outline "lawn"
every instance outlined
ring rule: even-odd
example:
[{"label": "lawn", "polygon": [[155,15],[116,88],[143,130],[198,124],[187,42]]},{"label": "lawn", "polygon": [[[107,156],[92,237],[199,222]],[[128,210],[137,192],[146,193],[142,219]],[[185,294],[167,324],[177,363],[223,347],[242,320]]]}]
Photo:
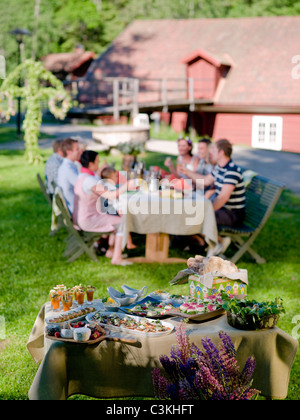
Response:
[{"label": "lawn", "polygon": [[[43,174],[44,166],[28,166],[24,160],[22,151],[0,151],[0,232],[1,236],[0,249],[0,316],[5,319],[6,337],[0,337],[0,399],[26,399],[29,388],[38,368],[25,347],[39,309],[48,299],[48,290],[55,285],[61,283],[71,286],[80,283],[84,284],[91,283],[97,287],[96,297],[107,296],[107,287],[112,286],[118,290],[123,283],[139,289],[146,284],[151,289],[165,289],[177,293],[186,293],[187,285],[169,287],[169,282],[184,265],[140,264],[124,267],[113,267],[105,257],[100,257],[100,264],[96,264],[84,256],[71,264],[66,263],[62,256],[66,232],[60,231],[56,236],[49,236],[51,211],[39,188],[36,178],[37,171]],[[239,267],[248,269],[249,279],[248,297],[259,300],[272,299],[278,296],[283,298],[286,313],[280,317],[279,327],[289,334],[296,328],[292,318],[300,314],[300,264],[299,260],[300,238],[300,198],[285,190],[268,223],[255,242],[255,249],[266,257],[267,263],[263,265],[257,265],[245,256],[238,262]],[[299,379],[300,369],[299,350],[292,369],[289,388],[288,399],[293,400],[299,399],[300,391]],[[166,156],[148,152],[142,157],[146,164],[161,164]],[[144,236],[134,235],[134,239],[140,246],[139,253],[144,246]],[[187,259],[190,255],[171,248],[171,256],[182,256]],[[42,152],[45,159],[50,155],[50,149]]]}]

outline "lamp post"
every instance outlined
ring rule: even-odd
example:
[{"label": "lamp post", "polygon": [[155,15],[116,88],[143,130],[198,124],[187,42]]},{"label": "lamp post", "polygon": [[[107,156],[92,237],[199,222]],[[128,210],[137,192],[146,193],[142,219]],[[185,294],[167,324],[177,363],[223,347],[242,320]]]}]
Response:
[{"label": "lamp post", "polygon": [[[18,46],[18,65],[20,65],[23,60],[23,56],[24,46],[23,40],[24,36],[28,36],[32,34],[28,30],[24,29],[16,28],[10,32],[10,34],[15,36]],[[21,133],[21,97],[17,97],[18,103],[17,124],[17,134],[20,135]],[[21,78],[20,77],[18,84],[20,88],[21,86]]]}]

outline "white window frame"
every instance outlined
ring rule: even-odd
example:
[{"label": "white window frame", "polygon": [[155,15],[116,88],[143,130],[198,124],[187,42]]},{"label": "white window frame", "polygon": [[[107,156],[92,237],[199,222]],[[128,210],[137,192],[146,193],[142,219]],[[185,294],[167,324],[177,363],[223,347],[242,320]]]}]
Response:
[{"label": "white window frame", "polygon": [[[268,149],[277,151],[282,150],[282,138],[283,118],[278,116],[253,116],[252,121],[252,147],[257,148]],[[275,129],[275,138],[272,139],[272,128]]]}]

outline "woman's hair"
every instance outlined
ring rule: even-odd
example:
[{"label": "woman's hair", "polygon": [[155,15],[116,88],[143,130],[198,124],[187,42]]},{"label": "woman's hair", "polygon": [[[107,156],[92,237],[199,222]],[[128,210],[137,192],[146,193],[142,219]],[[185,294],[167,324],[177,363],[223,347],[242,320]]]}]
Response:
[{"label": "woman's hair", "polygon": [[192,156],[193,154],[192,152],[193,148],[193,144],[190,138],[188,137],[180,137],[177,139],[177,143],[178,142],[182,140],[186,141],[186,143],[192,148],[189,151],[189,155]]},{"label": "woman's hair", "polygon": [[95,162],[95,160],[98,154],[98,152],[90,150],[87,150],[83,152],[80,158],[80,163],[81,163],[83,167],[88,168],[89,164],[89,163],[93,162],[91,163]]}]

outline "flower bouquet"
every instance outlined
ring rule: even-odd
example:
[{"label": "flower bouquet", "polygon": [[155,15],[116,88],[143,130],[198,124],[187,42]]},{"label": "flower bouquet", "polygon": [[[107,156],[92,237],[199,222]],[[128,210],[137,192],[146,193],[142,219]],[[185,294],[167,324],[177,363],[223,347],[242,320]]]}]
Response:
[{"label": "flower bouquet", "polygon": [[134,141],[128,141],[130,142],[119,143],[117,147],[117,149],[123,153],[125,155],[129,155],[136,156],[143,152],[144,152],[144,144],[140,142]]},{"label": "flower bouquet", "polygon": [[258,390],[251,388],[252,384],[252,377],[255,367],[255,359],[252,355],[248,358],[242,371],[241,372],[236,357],[236,351],[230,337],[224,332],[220,331],[219,335],[221,342],[217,348],[209,338],[202,339],[203,352],[194,343],[190,343],[182,322],[176,330],[177,344],[171,347],[171,357],[165,356],[160,356],[160,360],[163,370],[155,368],[152,374],[155,396],[160,399],[193,400],[250,400],[255,398],[259,394]]}]

